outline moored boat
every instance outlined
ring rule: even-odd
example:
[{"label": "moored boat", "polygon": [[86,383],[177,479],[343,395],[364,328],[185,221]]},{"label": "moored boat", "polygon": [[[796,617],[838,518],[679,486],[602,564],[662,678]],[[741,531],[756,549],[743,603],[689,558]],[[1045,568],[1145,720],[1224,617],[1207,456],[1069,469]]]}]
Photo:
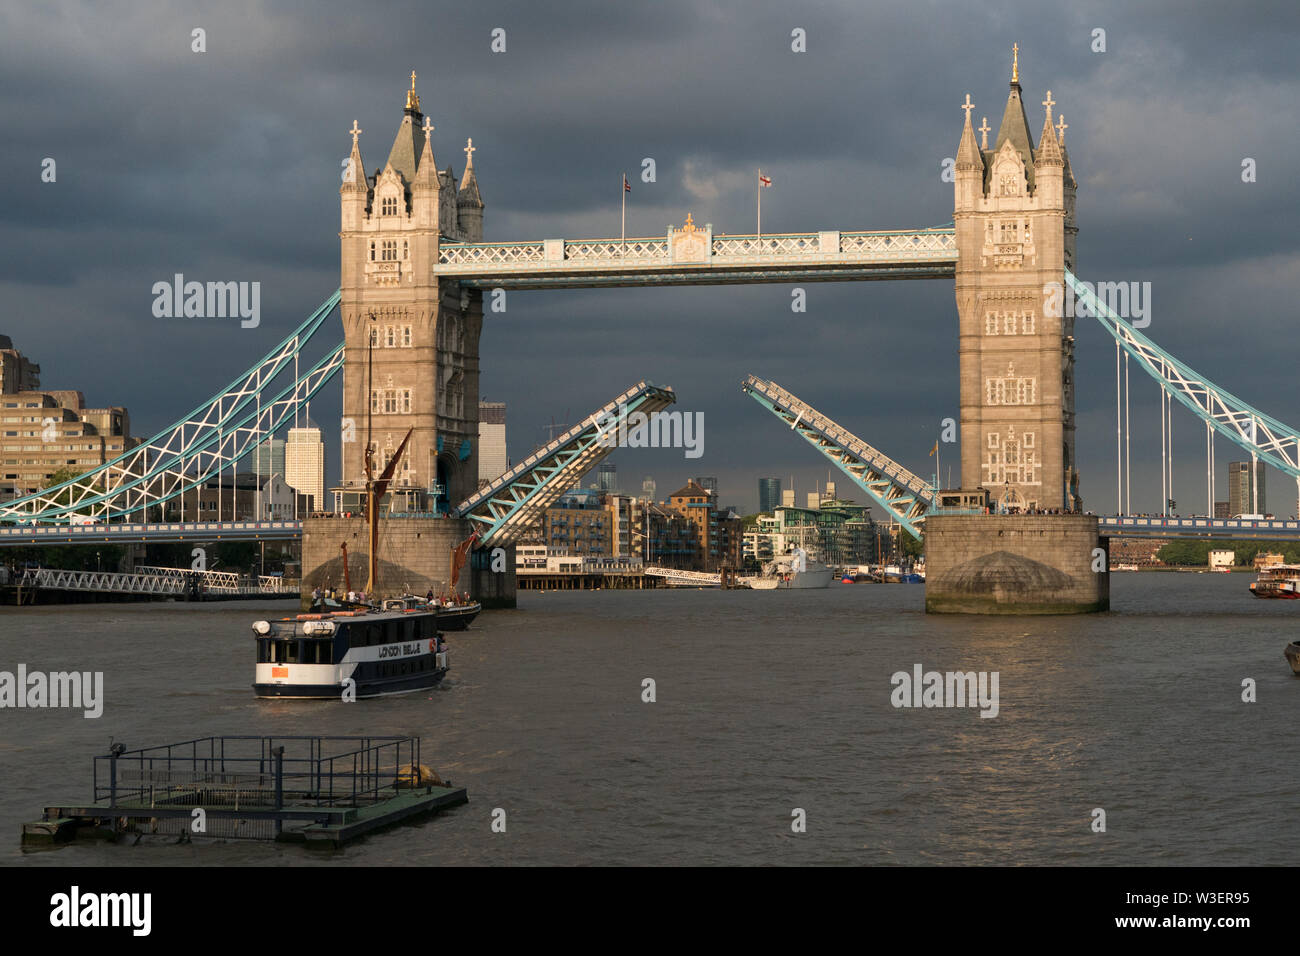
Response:
[{"label": "moored boat", "polygon": [[1257,598],[1284,599],[1294,600],[1300,597],[1300,565],[1290,565],[1278,564],[1264,567],[1259,570],[1257,580],[1249,585],[1251,593]]},{"label": "moored boat", "polygon": [[1295,675],[1300,675],[1300,643],[1296,642],[1292,642],[1284,649],[1284,654]]},{"label": "moored boat", "polygon": [[811,557],[802,549],[795,549],[789,553],[779,557],[765,565],[761,576],[748,579],[749,586],[754,589],[764,590],[781,589],[820,589],[829,587],[834,574],[827,565]]},{"label": "moored boat", "polygon": [[462,631],[467,629],[469,625],[482,610],[482,606],[480,602],[475,601],[463,604],[442,605],[439,609],[438,619],[439,627],[442,631]]}]

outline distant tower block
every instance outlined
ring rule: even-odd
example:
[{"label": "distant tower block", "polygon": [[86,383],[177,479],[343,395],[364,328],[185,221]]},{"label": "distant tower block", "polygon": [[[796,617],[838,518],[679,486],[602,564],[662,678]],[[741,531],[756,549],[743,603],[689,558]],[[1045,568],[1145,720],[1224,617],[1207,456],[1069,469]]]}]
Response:
[{"label": "distant tower block", "polygon": [[461,500],[475,492],[478,482],[479,342],[482,320],[482,293],[433,276],[440,241],[476,241],[482,238],[483,206],[471,159],[458,188],[451,167],[439,171],[432,150],[433,124],[423,116],[413,74],[401,122],[384,166],[367,176],[357,141],[362,130],[353,122],[351,152],[341,189],[341,310],[346,338],[343,413],[356,440],[341,444],[341,471],[345,488],[364,484],[364,452],[368,431],[376,449],[376,467],[383,468],[408,428],[415,429],[393,484],[393,489],[437,490],[436,507]]},{"label": "distant tower block", "polygon": [[509,469],[506,429],[506,403],[479,401],[479,485],[490,482]]},{"label": "distant tower block", "polygon": [[1019,80],[1017,47],[1009,95],[993,149],[979,147],[972,124],[970,94],[962,106],[966,114],[956,159],[954,219],[958,252],[955,288],[959,317],[962,488],[987,488],[991,499],[1014,510],[1080,507],[1075,466],[1074,367],[1073,317],[1060,315],[1044,289],[1062,286],[1065,270],[1075,271],[1075,182],[1064,146],[1065,122],[1054,128],[1050,90],[1042,102],[1045,114],[1037,148],[1033,144]]}]

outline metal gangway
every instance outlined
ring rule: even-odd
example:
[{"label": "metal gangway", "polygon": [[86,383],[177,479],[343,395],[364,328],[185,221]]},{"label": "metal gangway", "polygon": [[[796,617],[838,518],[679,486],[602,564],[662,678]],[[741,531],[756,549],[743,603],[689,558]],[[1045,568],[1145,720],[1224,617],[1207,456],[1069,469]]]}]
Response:
[{"label": "metal gangway", "polygon": [[669,586],[721,587],[721,574],[686,570],[656,566],[645,566],[642,571],[645,575],[664,578]]},{"label": "metal gangway", "polygon": [[190,569],[140,566],[133,572],[77,571],[42,568],[25,568],[16,585],[21,589],[134,594],[149,596],[213,595],[233,598],[266,595],[297,596],[298,586],[288,587],[282,577],[271,575],[260,575],[255,578],[235,572],[217,571],[197,571]]}]

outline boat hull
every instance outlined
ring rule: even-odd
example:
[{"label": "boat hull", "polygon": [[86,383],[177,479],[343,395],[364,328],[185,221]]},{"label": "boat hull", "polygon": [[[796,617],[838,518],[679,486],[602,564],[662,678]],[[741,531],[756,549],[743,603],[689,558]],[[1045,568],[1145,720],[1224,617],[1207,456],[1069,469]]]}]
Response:
[{"label": "boat hull", "polygon": [[481,604],[476,603],[471,605],[440,609],[438,619],[438,625],[441,631],[462,631],[467,630],[471,622],[475,619],[482,609]]},{"label": "boat hull", "polygon": [[382,611],[369,610],[299,615],[296,619],[257,622],[253,628],[258,644],[253,687],[256,697],[280,699],[353,700],[416,692],[437,686],[448,670],[448,656],[439,632],[440,614],[412,601],[392,602]]},{"label": "boat hull", "polygon": [[1293,642],[1286,647],[1284,654],[1294,673],[1300,677],[1300,643]]},{"label": "boat hull", "polygon": [[[363,699],[406,694],[431,689],[441,682],[447,671],[445,667],[428,673],[404,677],[357,682],[355,699]],[[345,688],[342,683],[314,685],[295,684],[254,683],[255,696],[263,698],[311,700],[342,700]]]}]

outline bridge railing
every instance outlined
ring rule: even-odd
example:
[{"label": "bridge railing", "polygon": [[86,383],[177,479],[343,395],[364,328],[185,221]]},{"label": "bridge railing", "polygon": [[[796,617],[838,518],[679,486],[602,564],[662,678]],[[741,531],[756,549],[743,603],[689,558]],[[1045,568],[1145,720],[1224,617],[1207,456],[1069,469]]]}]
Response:
[{"label": "bridge railing", "polygon": [[611,238],[492,243],[447,243],[440,245],[438,271],[447,274],[521,270],[532,271],[562,270],[572,267],[620,268],[669,264],[706,265],[711,261],[739,264],[846,263],[955,261],[957,256],[955,233],[950,227],[897,231],[824,231],[811,233],[716,235],[706,233],[710,238],[702,258],[693,246],[689,256],[678,257],[673,232],[664,237]]}]

